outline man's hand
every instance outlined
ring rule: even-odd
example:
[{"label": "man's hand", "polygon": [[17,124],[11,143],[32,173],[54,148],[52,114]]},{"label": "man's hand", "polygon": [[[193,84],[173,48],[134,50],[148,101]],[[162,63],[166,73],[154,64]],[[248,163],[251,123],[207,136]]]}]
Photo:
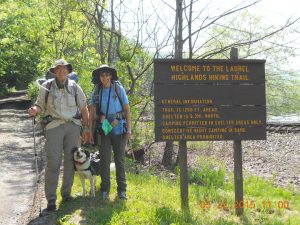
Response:
[{"label": "man's hand", "polygon": [[36,106],[34,106],[30,107],[27,111],[29,116],[31,117],[35,116],[34,117],[40,112],[40,108]]},{"label": "man's hand", "polygon": [[126,134],[126,139],[129,140],[130,140],[131,136],[131,131],[127,131]]},{"label": "man's hand", "polygon": [[93,132],[90,132],[89,135],[89,140],[88,140],[90,144],[94,144],[94,141]]},{"label": "man's hand", "polygon": [[88,140],[89,142],[90,136],[90,132],[87,130],[83,130],[82,135],[82,144],[85,144]]}]

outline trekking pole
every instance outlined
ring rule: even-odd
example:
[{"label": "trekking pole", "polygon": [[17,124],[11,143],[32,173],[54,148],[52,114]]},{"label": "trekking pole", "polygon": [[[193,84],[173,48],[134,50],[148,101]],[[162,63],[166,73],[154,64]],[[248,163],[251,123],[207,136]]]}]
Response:
[{"label": "trekking pole", "polygon": [[39,176],[38,161],[37,156],[36,143],[36,139],[35,124],[36,126],[35,116],[32,117],[33,130],[34,146],[33,145],[34,149],[35,164],[36,176],[36,188],[37,198],[39,198],[39,217],[43,216],[42,215],[41,204],[41,199],[38,192],[39,188],[39,182],[40,184]]}]

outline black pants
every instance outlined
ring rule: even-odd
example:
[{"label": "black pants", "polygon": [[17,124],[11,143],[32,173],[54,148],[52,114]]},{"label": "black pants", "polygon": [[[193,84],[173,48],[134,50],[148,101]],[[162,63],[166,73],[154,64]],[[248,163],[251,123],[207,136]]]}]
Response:
[{"label": "black pants", "polygon": [[126,142],[127,140],[125,135],[115,135],[111,133],[107,135],[101,135],[101,142],[99,151],[100,151],[101,176],[102,181],[100,188],[100,192],[110,192],[110,174],[111,152],[111,146],[114,153],[114,160],[116,168],[116,172],[117,188],[118,193],[125,191],[126,193],[126,186],[127,188],[126,182],[125,167],[124,163],[125,151]]}]

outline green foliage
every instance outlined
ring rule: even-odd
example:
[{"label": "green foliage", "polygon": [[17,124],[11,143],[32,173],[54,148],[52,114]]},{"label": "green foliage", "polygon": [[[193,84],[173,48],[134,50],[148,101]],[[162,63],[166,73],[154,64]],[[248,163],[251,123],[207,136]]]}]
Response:
[{"label": "green foliage", "polygon": [[[200,57],[223,58],[228,58],[230,49],[225,46],[238,46],[239,54],[239,59],[265,59],[266,84],[267,111],[268,115],[285,115],[296,114],[300,115],[300,108],[298,102],[300,101],[299,86],[299,70],[298,73],[298,80],[294,70],[292,72],[287,61],[295,55],[294,49],[289,46],[281,43],[286,43],[286,37],[295,31],[291,28],[287,28],[281,32],[275,33],[271,35],[266,35],[277,29],[275,26],[266,26],[261,18],[247,12],[239,12],[239,20],[236,19],[236,13],[228,17],[222,26],[214,25],[209,32],[212,38],[202,47],[203,53]],[[246,44],[250,41],[259,40],[263,37],[263,41],[255,41],[257,42]]]},{"label": "green foliage", "polygon": [[[135,150],[139,150],[137,149],[145,148],[153,139],[154,141],[154,125],[153,121],[148,121],[150,122],[139,122],[133,123],[132,134],[133,132],[132,139],[132,148]],[[137,115],[134,114],[140,112],[136,109],[132,112],[133,114],[133,118],[137,118]]]},{"label": "green foliage", "polygon": [[189,183],[194,183],[199,185],[203,185],[209,187],[219,188],[224,186],[225,182],[225,177],[226,173],[225,166],[215,161],[216,160],[200,158],[198,161],[200,165],[200,168],[192,169],[191,168],[188,172],[188,177]]},{"label": "green foliage", "polygon": [[244,183],[245,188],[249,194],[249,195],[256,196],[260,196],[262,192],[265,193],[265,196],[271,196],[274,198],[289,200],[291,199],[292,195],[291,191],[287,189],[285,189],[281,187],[274,189],[274,185],[272,181],[267,181],[262,178],[251,176]]},{"label": "green foliage", "polygon": [[4,85],[3,88],[5,86],[5,88],[1,89],[2,85],[1,83],[0,86],[0,97],[4,97],[8,95],[10,94],[8,93],[12,93],[16,91],[16,89],[14,87],[10,88],[8,88]]},{"label": "green foliage", "polygon": [[267,108],[270,115],[277,116],[282,116],[296,114],[300,115],[300,81],[297,77],[297,72],[290,72],[279,70],[277,72],[271,71],[267,78],[268,79],[267,84],[267,89],[268,93],[267,98]]},{"label": "green foliage", "polygon": [[64,225],[68,224],[69,225],[73,225],[73,223],[68,223],[69,219],[70,221],[71,215],[65,215],[63,218],[59,219],[59,223],[60,225]]},{"label": "green foliage", "polygon": [[8,89],[6,84],[4,83],[0,83],[0,97],[6,96],[8,93]]},{"label": "green foliage", "polygon": [[[131,224],[176,224],[180,225],[193,224],[250,224],[285,224],[298,225],[300,221],[299,211],[300,207],[299,201],[300,194],[285,190],[284,198],[290,203],[289,209],[279,209],[274,203],[269,210],[263,210],[261,206],[264,199],[268,198],[273,202],[277,201],[279,192],[281,188],[276,188],[270,183],[264,180],[253,177],[245,179],[246,188],[244,189],[245,201],[252,199],[256,203],[255,208],[245,207],[243,217],[235,217],[233,180],[219,188],[195,185],[189,185],[189,200],[190,212],[185,212],[180,209],[180,194],[179,183],[170,181],[167,177],[158,177],[151,175],[147,172],[142,172],[139,174],[131,173],[127,173],[128,193],[129,200],[125,201],[120,201],[116,196],[117,188],[115,180],[112,180],[112,185],[109,201],[106,202],[99,198],[99,182],[97,182],[95,198],[83,197],[80,196],[82,190],[79,178],[76,175],[72,194],[77,196],[74,201],[66,203],[61,203],[57,214],[57,220],[59,224]],[[248,184],[252,184],[253,189],[257,184],[257,192],[253,193],[248,189]],[[209,203],[211,205],[205,209],[203,202]],[[227,209],[220,205],[220,203],[227,203]],[[260,191],[259,191],[263,186],[268,186]],[[113,172],[112,177],[116,176]],[[216,161],[211,163],[215,165]]]},{"label": "green foliage", "polygon": [[34,12],[27,4],[13,1],[7,1],[3,3],[0,3],[2,9],[0,15],[1,26],[0,27],[0,44],[1,48],[0,57],[0,83],[5,84],[7,88],[14,87],[17,89],[25,89],[31,80],[38,75],[37,65],[39,61],[41,49],[43,48],[42,41],[43,37],[39,31],[41,24],[37,25],[36,18],[33,16]]},{"label": "green foliage", "polygon": [[35,81],[33,82],[31,82],[28,87],[28,97],[33,101],[35,101],[38,95],[39,91],[39,87]]}]

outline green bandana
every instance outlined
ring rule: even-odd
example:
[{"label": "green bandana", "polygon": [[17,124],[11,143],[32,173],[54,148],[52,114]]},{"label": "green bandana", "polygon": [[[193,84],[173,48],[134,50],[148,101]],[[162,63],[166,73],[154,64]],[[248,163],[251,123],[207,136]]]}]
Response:
[{"label": "green bandana", "polygon": [[102,124],[102,130],[103,130],[105,135],[107,135],[112,129],[113,128],[107,119],[104,119],[103,123]]}]

